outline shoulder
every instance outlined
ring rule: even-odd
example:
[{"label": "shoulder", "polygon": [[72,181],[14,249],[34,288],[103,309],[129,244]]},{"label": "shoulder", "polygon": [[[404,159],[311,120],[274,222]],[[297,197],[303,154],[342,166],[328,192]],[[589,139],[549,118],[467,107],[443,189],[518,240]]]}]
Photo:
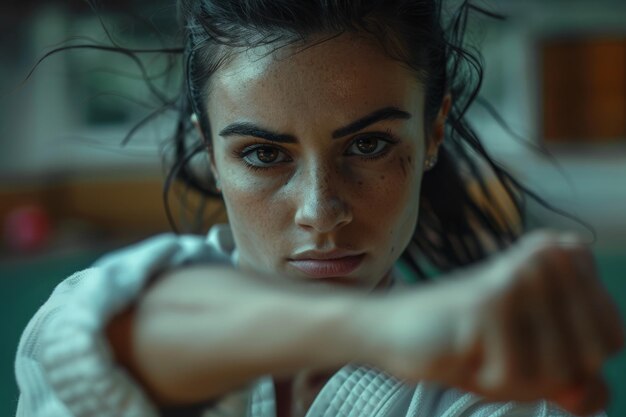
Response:
[{"label": "shoulder", "polygon": [[194,235],[179,235],[171,233],[158,235],[108,254],[96,262],[94,266],[100,268],[108,268],[115,264],[120,263],[126,267],[130,265],[135,268],[149,265],[154,269],[166,266],[178,266],[198,262],[217,262],[232,263],[236,252],[230,228],[227,224],[219,224],[212,227],[206,236]]}]

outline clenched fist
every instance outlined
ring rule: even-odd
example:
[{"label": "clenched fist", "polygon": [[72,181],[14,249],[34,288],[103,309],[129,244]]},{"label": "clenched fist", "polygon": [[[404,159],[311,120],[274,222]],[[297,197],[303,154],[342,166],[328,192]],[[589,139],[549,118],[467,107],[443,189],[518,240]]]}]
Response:
[{"label": "clenched fist", "polygon": [[377,310],[372,317],[372,335],[377,339],[374,363],[397,376],[410,380],[430,379],[484,396],[489,401],[515,400],[520,401],[548,400],[575,414],[587,414],[603,408],[607,401],[607,389],[601,374],[601,367],[608,357],[620,350],[624,343],[624,333],[617,309],[598,278],[591,251],[574,235],[543,232],[534,232],[522,238],[507,251],[482,264],[452,274],[449,278],[406,293],[378,299]]}]

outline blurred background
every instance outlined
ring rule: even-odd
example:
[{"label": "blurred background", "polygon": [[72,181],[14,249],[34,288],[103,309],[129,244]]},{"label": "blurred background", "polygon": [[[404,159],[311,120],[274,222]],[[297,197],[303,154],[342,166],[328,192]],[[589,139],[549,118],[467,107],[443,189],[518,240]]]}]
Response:
[{"label": "blurred background", "polygon": [[[174,0],[102,0],[96,12],[84,1],[59,1],[11,0],[0,3],[0,289],[7,299],[0,307],[4,317],[0,350],[0,415],[14,415],[17,398],[12,366],[19,335],[30,318],[60,280],[90,264],[104,252],[169,229],[162,201],[163,172],[161,157],[173,128],[174,113],[161,112],[123,147],[124,138],[137,123],[159,108],[160,100],[175,98],[180,84],[179,60],[164,54],[142,54],[142,60],[159,93],[148,89],[136,64],[125,54],[79,49],[68,50],[48,57],[24,84],[24,79],[37,60],[56,47],[89,42],[110,45],[99,19],[104,21],[114,41],[124,46],[145,49],[177,46]],[[480,17],[471,20],[471,42],[481,45],[486,70],[481,99],[470,112],[470,119],[494,157],[549,203],[589,223],[598,234],[593,246],[601,276],[626,317],[626,3],[622,0],[501,0],[477,3],[510,16],[503,22]],[[622,353],[605,366],[613,396],[608,412],[610,417],[626,416],[626,355]],[[578,230],[591,240],[591,233],[580,224],[531,203],[528,214],[532,224]],[[537,152],[539,146],[549,151],[554,160]],[[491,113],[495,108],[506,127]]]}]

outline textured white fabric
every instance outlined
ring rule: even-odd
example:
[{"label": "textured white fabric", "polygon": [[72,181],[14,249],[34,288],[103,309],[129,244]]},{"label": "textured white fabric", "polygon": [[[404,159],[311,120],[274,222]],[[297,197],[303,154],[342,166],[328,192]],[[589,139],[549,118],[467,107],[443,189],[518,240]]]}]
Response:
[{"label": "textured white fabric", "polygon": [[[434,382],[422,382],[416,385],[405,384],[384,372],[363,366],[346,365],[331,377],[314,401],[305,417],[486,417],[572,417],[568,413],[545,401],[530,403],[507,402],[503,403],[487,403],[476,395],[444,387]],[[275,417],[274,392],[271,378],[266,378],[258,383],[252,396],[251,407],[247,415],[251,417]],[[596,417],[604,416],[603,412]]]},{"label": "textured white fabric", "polygon": [[[16,417],[157,417],[160,412],[130,375],[114,362],[110,348],[103,334],[103,328],[112,315],[122,310],[137,298],[149,279],[166,269],[192,263],[217,262],[237,264],[237,253],[228,225],[219,225],[212,228],[206,239],[194,236],[161,235],[102,258],[93,267],[72,275],[57,286],[50,297],[29,322],[20,340],[16,358],[15,369],[20,395]],[[483,403],[479,397],[427,382],[416,385],[407,385],[380,371],[362,366],[347,365],[330,378],[310,407],[306,417],[523,417],[564,417],[569,415],[545,402],[529,404],[507,403]],[[224,397],[210,408],[196,413],[196,417],[275,417],[276,410],[273,381],[269,376],[252,384],[251,388]]]},{"label": "textured white fabric", "polygon": [[192,236],[161,235],[104,257],[91,268],[74,274],[58,285],[50,297],[29,322],[18,345],[15,368],[20,394],[17,417],[108,416],[112,417],[157,416],[157,411],[140,388],[123,369],[115,364],[102,330],[109,318],[127,306],[137,297],[149,278],[168,268],[196,262],[219,262],[232,263],[235,253],[228,227],[221,226],[212,229],[207,238]]}]

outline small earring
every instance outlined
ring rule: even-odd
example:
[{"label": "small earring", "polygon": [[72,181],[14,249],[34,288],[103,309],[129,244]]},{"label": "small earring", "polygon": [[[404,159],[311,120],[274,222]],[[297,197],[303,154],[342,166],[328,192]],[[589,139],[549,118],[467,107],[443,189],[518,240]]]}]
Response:
[{"label": "small earring", "polygon": [[221,184],[219,180],[220,179],[215,179],[214,183],[216,191],[221,192]]},{"label": "small earring", "polygon": [[433,155],[428,157],[425,162],[425,170],[427,171],[431,170],[436,164],[438,159],[436,154]]}]

